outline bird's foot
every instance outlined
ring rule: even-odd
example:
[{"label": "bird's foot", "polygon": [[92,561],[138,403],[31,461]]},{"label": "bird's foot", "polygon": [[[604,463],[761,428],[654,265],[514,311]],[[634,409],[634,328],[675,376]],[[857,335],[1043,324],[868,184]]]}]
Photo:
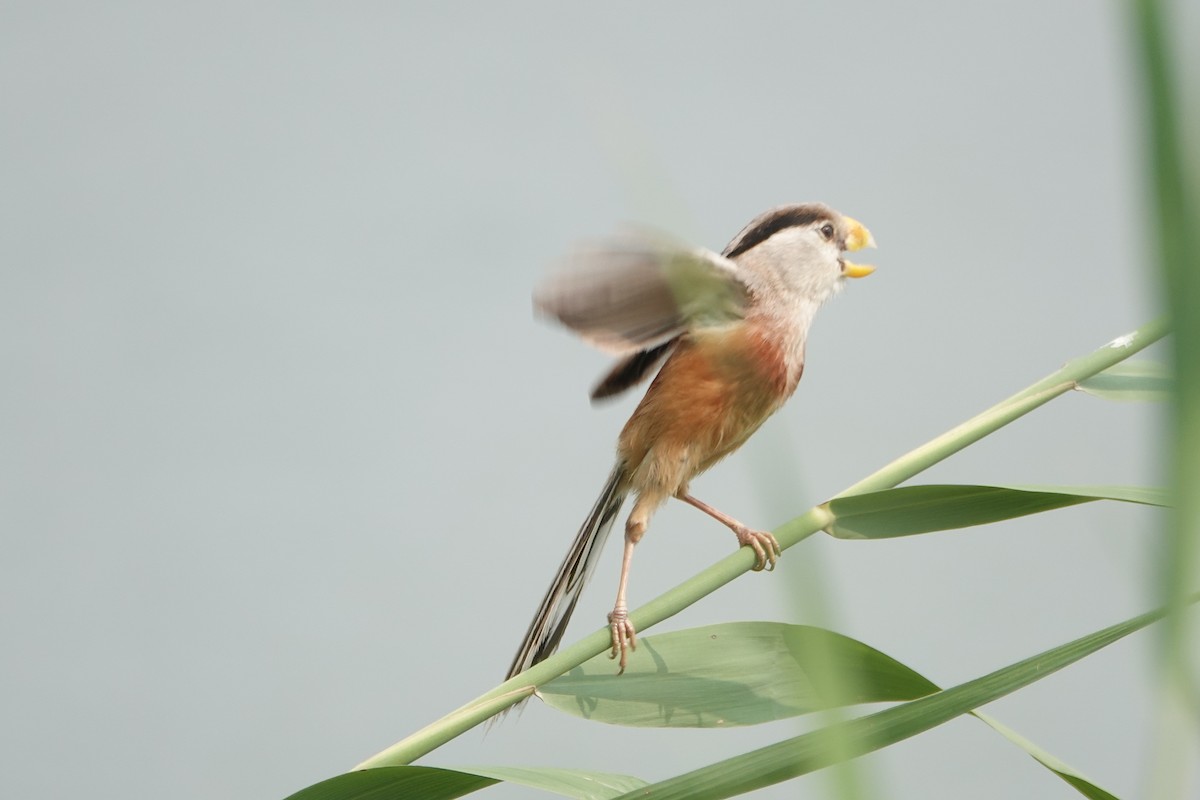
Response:
[{"label": "bird's foot", "polygon": [[684,486],[675,496],[692,505],[730,528],[736,536],[740,546],[750,546],[757,556],[754,571],[773,570],[781,553],[781,547],[772,533],[750,529],[742,523],[689,494]]},{"label": "bird's foot", "polygon": [[753,530],[743,525],[731,526],[740,545],[751,547],[756,555],[756,561],[753,571],[773,570],[781,554],[781,548],[775,536],[770,532]]},{"label": "bird's foot", "polygon": [[622,604],[618,604],[607,618],[610,625],[612,648],[609,659],[619,659],[619,667],[618,676],[626,670],[629,652],[636,649],[636,628],[628,617],[628,609]]}]

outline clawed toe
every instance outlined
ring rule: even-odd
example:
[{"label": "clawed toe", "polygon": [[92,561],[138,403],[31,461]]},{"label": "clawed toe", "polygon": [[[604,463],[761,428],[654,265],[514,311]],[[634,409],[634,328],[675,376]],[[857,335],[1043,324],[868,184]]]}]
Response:
[{"label": "clawed toe", "polygon": [[628,653],[636,649],[636,628],[628,617],[628,610],[622,607],[617,607],[608,616],[608,621],[610,625],[612,648],[609,659],[619,659],[619,666],[618,675],[623,674],[626,668],[628,660]]},{"label": "clawed toe", "polygon": [[781,554],[781,548],[773,533],[762,531],[756,531],[746,528],[734,530],[740,545],[752,547],[756,555],[756,562],[753,568],[754,571],[773,571]]}]

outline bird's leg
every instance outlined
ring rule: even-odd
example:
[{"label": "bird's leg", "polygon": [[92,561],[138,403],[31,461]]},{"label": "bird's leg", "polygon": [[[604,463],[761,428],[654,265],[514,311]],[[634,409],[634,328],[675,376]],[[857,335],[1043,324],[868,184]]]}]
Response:
[{"label": "bird's leg", "polygon": [[689,494],[685,491],[675,495],[680,499],[697,508],[730,528],[737,538],[739,545],[752,547],[756,555],[755,571],[760,571],[764,569],[773,570],[781,553],[780,545],[772,533],[750,529],[746,525]]},{"label": "bird's leg", "polygon": [[617,597],[613,610],[607,617],[610,626],[612,647],[610,658],[619,659],[619,674],[624,673],[628,659],[628,652],[636,649],[636,629],[628,615],[626,593],[634,548],[644,535],[654,504],[650,497],[640,496],[626,523],[625,541]]}]

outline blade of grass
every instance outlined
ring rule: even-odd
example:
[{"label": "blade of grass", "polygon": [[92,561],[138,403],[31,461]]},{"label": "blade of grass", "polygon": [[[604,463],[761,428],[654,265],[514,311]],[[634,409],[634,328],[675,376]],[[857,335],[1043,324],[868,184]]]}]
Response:
[{"label": "blade of grass", "polygon": [[498,783],[496,779],[441,768],[418,766],[408,766],[342,774],[308,787],[289,796],[286,800],[360,800],[383,797],[420,797],[432,800],[451,800]]},{"label": "blade of grass", "polygon": [[895,488],[835,499],[825,504],[835,519],[825,528],[832,536],[845,539],[883,539],[982,525],[1103,499],[1159,506],[1168,506],[1167,492],[1155,488],[1104,486],[1053,487],[1049,486],[920,485]]},{"label": "blade of grass", "polygon": [[1158,362],[1137,361],[1119,364],[1095,376],[1079,382],[1078,388],[1082,391],[1104,399],[1121,402],[1161,402],[1169,399],[1174,389],[1174,377],[1167,366]]},{"label": "blade of grass", "polygon": [[624,726],[690,728],[753,725],[845,705],[913,699],[938,690],[937,686],[889,656],[861,642],[821,628],[772,622],[744,622],[718,624],[655,635],[638,641],[650,656],[617,677],[607,656],[599,656],[540,688],[540,695],[551,707],[586,719]]},{"label": "blade of grass", "polygon": [[1115,796],[1095,784],[1072,767],[1066,764],[994,718],[979,712],[971,712],[973,716],[991,727],[1011,742],[1024,750],[1033,758],[1089,800],[1118,800]]},{"label": "blade of grass", "polygon": [[579,800],[605,800],[633,791],[647,783],[643,780],[629,776],[578,770],[550,768],[496,767],[465,767],[441,768],[418,766],[402,766],[347,773],[311,786],[290,796],[286,800],[375,800],[398,797],[417,797],[423,800],[452,800],[503,781]]}]

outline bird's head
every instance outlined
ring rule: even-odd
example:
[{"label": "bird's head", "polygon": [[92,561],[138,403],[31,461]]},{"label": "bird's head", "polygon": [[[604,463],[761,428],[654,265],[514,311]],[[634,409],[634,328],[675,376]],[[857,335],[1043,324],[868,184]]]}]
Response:
[{"label": "bird's head", "polygon": [[859,222],[818,202],[780,206],[763,213],[750,222],[727,246],[723,255],[736,263],[752,291],[774,297],[807,300],[819,305],[842,288],[846,278],[864,277],[875,271],[873,266],[856,264],[845,259],[843,253],[876,246],[871,233]]}]

